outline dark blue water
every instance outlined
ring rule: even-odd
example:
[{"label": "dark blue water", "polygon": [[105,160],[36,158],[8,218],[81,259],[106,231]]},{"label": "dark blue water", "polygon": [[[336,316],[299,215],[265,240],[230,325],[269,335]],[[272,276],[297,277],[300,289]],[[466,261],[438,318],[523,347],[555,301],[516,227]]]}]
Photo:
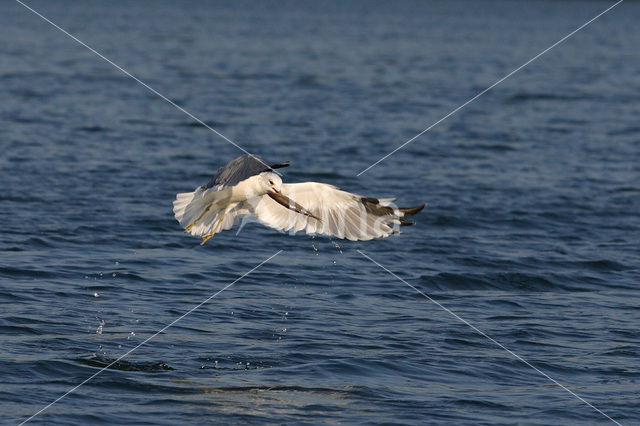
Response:
[{"label": "dark blue water", "polygon": [[0,420],[8,424],[21,422],[276,252],[283,252],[32,420],[41,424],[320,423],[571,424],[610,421],[358,253],[359,249],[624,425],[640,422],[640,232],[640,26],[640,3],[626,2],[365,174],[357,173],[613,3],[586,1],[547,2],[291,3],[227,3],[31,2],[34,8],[248,150],[274,162],[291,160],[285,181],[320,180],[369,196],[397,196],[400,204],[429,203],[412,228],[388,239],[359,243],[281,234],[255,224],[214,236],[203,248],[196,238],[185,236],[171,214],[173,196],[207,182],[214,170],[242,153],[15,2],[5,1],[0,8],[0,396]]}]

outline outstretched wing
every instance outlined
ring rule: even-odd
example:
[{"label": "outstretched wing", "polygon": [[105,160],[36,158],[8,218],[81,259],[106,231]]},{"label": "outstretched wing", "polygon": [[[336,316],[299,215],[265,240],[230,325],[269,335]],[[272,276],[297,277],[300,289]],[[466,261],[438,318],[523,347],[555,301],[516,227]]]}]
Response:
[{"label": "outstretched wing", "polygon": [[364,197],[344,191],[332,185],[313,182],[282,184],[281,194],[304,208],[309,214],[304,214],[290,210],[267,195],[260,197],[248,208],[261,224],[277,229],[294,233],[304,230],[307,234],[323,234],[351,240],[368,240],[387,236],[393,233],[399,232],[399,226],[412,224],[401,218],[415,214],[424,208],[424,205],[411,208],[397,208],[389,205],[394,199],[377,199]]},{"label": "outstretched wing", "polygon": [[250,177],[266,171],[271,171],[275,169],[288,166],[288,162],[279,164],[269,165],[258,157],[251,154],[246,154],[233,160],[226,165],[219,168],[210,181],[202,187],[203,191],[213,187],[217,190],[233,186]]}]

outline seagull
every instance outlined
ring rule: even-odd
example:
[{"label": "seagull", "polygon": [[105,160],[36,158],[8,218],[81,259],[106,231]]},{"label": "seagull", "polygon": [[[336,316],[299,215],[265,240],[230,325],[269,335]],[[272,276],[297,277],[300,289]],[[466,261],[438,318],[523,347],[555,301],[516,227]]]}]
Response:
[{"label": "seagull", "polygon": [[201,246],[218,232],[230,229],[243,218],[252,217],[266,226],[293,234],[303,230],[308,234],[321,234],[354,241],[386,237],[399,231],[399,227],[414,224],[404,218],[416,214],[424,208],[425,204],[409,208],[400,208],[393,205],[394,198],[370,198],[343,191],[333,185],[316,182],[284,183],[275,170],[289,166],[289,162],[270,165],[252,154],[246,154],[235,159],[219,169],[207,184],[196,188],[194,192],[178,193],[173,203],[173,210],[175,218],[188,234],[202,237]]}]

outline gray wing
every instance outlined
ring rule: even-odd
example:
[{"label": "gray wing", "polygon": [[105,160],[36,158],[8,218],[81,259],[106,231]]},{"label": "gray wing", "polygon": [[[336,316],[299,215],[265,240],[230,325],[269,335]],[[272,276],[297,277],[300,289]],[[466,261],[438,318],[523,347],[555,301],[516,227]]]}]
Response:
[{"label": "gray wing", "polygon": [[271,171],[276,168],[285,167],[290,163],[275,164],[270,166],[258,157],[250,154],[246,154],[233,160],[225,166],[219,168],[215,175],[212,178],[202,189],[204,190],[215,187],[219,189],[234,186],[240,182],[250,177],[266,171]]}]

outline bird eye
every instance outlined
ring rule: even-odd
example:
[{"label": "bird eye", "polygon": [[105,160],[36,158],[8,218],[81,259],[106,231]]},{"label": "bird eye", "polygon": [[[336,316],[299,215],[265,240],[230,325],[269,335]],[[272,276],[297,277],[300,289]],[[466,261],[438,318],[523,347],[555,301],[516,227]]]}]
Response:
[{"label": "bird eye", "polygon": [[272,180],[269,180],[269,182],[272,186],[274,184]]}]

